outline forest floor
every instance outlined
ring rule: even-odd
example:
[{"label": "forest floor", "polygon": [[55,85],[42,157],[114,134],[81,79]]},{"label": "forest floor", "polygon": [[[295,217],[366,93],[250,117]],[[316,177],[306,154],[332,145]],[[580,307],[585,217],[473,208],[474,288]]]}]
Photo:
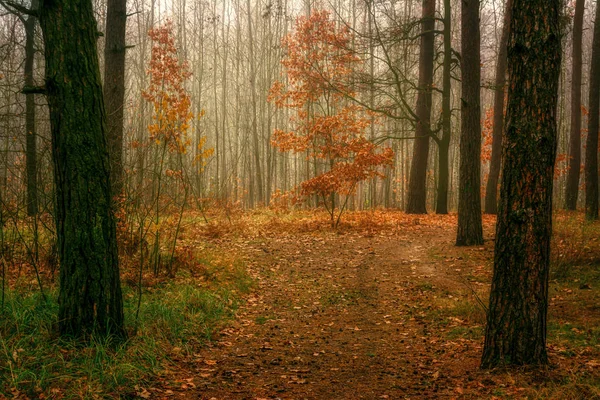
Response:
[{"label": "forest floor", "polygon": [[208,224],[197,212],[183,216],[176,252],[159,275],[144,271],[142,300],[138,303],[138,272],[135,255],[122,259],[122,276],[129,340],[116,348],[102,341],[94,341],[84,348],[56,336],[56,282],[47,271],[41,270],[49,301],[41,298],[33,272],[8,269],[9,291],[0,323],[0,398],[25,399],[58,399],[81,398],[248,400],[274,399],[600,399],[600,223],[586,224],[581,213],[558,213],[554,218],[548,333],[549,368],[482,371],[479,367],[493,262],[494,217],[484,216],[484,246],[455,247],[456,215],[412,215],[391,211],[365,211],[345,214],[338,230],[329,228],[326,213],[307,211],[279,214],[269,210],[208,215]]},{"label": "forest floor", "polygon": [[[218,333],[211,344],[192,356],[181,358],[169,375],[165,387],[143,390],[147,398],[174,397],[213,399],[433,399],[527,398],[584,399],[600,398],[600,307],[598,238],[579,228],[579,247],[570,242],[575,217],[566,215],[559,218],[554,248],[554,262],[549,321],[549,356],[551,364],[549,368],[484,371],[479,369],[487,300],[492,273],[494,218],[484,219],[485,243],[482,247],[455,248],[456,216],[408,216],[403,213],[350,213],[338,230],[327,229],[317,218],[306,216],[305,220],[287,221],[277,218],[240,231],[246,234],[218,234],[207,246],[241,256],[257,285],[237,312],[235,319]],[[593,266],[575,267],[559,259],[589,260]]]}]

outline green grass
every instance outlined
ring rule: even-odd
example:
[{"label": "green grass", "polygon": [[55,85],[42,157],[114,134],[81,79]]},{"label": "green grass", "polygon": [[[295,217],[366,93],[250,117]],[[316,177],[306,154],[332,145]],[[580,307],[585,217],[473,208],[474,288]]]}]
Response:
[{"label": "green grass", "polygon": [[227,320],[233,316],[241,293],[248,291],[253,284],[241,268],[234,268],[227,280],[227,284],[211,289],[188,283],[168,283],[161,288],[144,293],[137,324],[135,318],[137,299],[132,289],[125,289],[124,297],[127,328],[131,335],[125,343],[115,344],[109,340],[92,337],[86,345],[59,338],[56,333],[57,313],[56,292],[48,293],[48,302],[44,301],[38,293],[11,291],[6,294],[6,302],[0,316],[0,394],[13,395],[18,392],[32,398],[38,398],[42,395],[89,399],[132,397],[142,388],[155,382],[168,365],[172,357],[187,357],[212,338],[215,331]]}]

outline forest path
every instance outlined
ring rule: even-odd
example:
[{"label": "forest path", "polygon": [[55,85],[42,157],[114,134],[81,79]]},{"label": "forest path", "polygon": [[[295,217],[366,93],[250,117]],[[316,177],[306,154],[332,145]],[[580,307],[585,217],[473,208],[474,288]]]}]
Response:
[{"label": "forest path", "polygon": [[[226,244],[231,249],[239,249],[258,285],[238,312],[236,321],[224,330],[212,345],[196,355],[198,360],[184,367],[187,378],[185,397],[207,399],[338,399],[454,398],[462,392],[461,386],[470,383],[469,371],[477,371],[480,340],[450,342],[440,337],[440,330],[449,329],[446,318],[441,318],[439,311],[445,303],[468,295],[461,280],[464,273],[455,267],[454,228],[448,224],[420,225],[417,220],[414,226],[376,233],[337,233],[329,231],[285,233]],[[437,300],[443,300],[440,307],[435,305]]]}]

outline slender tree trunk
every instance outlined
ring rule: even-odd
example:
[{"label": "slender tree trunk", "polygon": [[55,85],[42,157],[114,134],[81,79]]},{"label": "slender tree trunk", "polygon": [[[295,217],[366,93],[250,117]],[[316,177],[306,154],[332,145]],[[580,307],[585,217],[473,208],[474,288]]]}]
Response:
[{"label": "slender tree trunk", "polygon": [[423,214],[427,213],[426,203],[427,199],[426,189],[427,169],[431,131],[430,126],[432,102],[433,67],[434,52],[435,4],[436,0],[423,0],[421,40],[419,62],[419,92],[417,98],[416,113],[418,118],[414,142],[412,163],[411,163],[406,212],[412,214]]},{"label": "slender tree trunk", "polygon": [[126,23],[127,19],[126,0],[108,0],[107,5],[106,25],[105,34],[106,39],[105,46],[104,96],[107,119],[107,134],[110,157],[111,182],[113,186],[112,191],[114,195],[120,195],[123,191],[123,135],[125,80],[125,55],[126,49],[125,45]]},{"label": "slender tree trunk", "polygon": [[504,164],[502,172],[501,195],[496,232],[494,268],[482,361],[482,368],[489,368],[504,364],[547,364],[546,329],[548,298],[548,278],[552,224],[552,191],[557,139],[556,112],[558,96],[558,81],[561,65],[561,34],[560,30],[561,0],[514,0],[508,51],[509,86],[506,137],[503,147]]},{"label": "slender tree trunk", "polygon": [[450,138],[444,135],[438,143],[438,177],[436,197],[436,214],[448,214],[448,200],[449,178],[449,160]]},{"label": "slender tree trunk", "polygon": [[492,139],[492,150],[488,180],[486,185],[485,204],[485,213],[490,214],[497,214],[497,192],[501,166],[502,139],[504,127],[504,114],[505,92],[507,61],[507,49],[512,9],[512,0],[507,0],[505,8],[504,19],[501,39],[499,44],[494,93],[494,113]]},{"label": "slender tree trunk", "polygon": [[[36,123],[35,94],[31,93],[26,93],[26,165],[27,187],[27,212],[30,217],[38,213],[38,193],[37,170],[37,140]],[[30,88],[34,86],[34,79],[33,74],[34,70],[35,50],[34,46],[35,42],[35,29],[37,21],[36,17],[29,15],[25,23],[26,42],[25,49],[25,64],[24,68],[25,80],[25,86]],[[31,6],[33,10],[38,10],[38,0],[33,0]]]},{"label": "slender tree trunk", "polygon": [[449,150],[451,134],[451,118],[452,114],[451,105],[451,69],[452,55],[451,36],[452,32],[451,27],[452,22],[451,15],[451,0],[444,0],[444,50],[443,73],[442,115],[442,137],[438,142],[439,151],[438,155],[439,167],[439,172],[436,203],[436,214],[448,214],[448,208],[449,170]]},{"label": "slender tree trunk", "polygon": [[483,244],[480,180],[481,160],[480,83],[481,76],[480,53],[479,0],[462,0],[461,22],[462,38],[462,121],[460,147],[460,167],[459,190],[457,245],[461,246],[478,245]]},{"label": "slender tree trunk", "polygon": [[586,218],[589,220],[598,220],[598,137],[599,123],[600,101],[600,5],[597,5],[595,21],[590,74],[589,99],[589,111],[588,132],[586,144],[585,165],[585,202]]},{"label": "slender tree trunk", "polygon": [[247,0],[248,32],[248,38],[250,70],[251,101],[252,103],[252,137],[254,161],[255,166],[256,200],[260,203],[264,203],[264,193],[262,171],[260,156],[260,145],[257,124],[257,120],[258,116],[257,112],[256,79],[254,52],[254,39],[252,25],[251,4],[250,0]]},{"label": "slender tree trunk", "polygon": [[565,208],[569,210],[575,210],[577,206],[577,201],[579,189],[581,154],[581,113],[582,59],[582,42],[583,20],[585,5],[585,0],[576,0],[575,13],[573,28],[573,38],[571,98],[571,127],[569,146],[568,171],[565,196]]},{"label": "slender tree trunk", "polygon": [[106,138],[105,113],[96,44],[98,33],[91,0],[53,0],[44,2],[40,10],[39,19],[45,42],[46,82],[50,115],[56,198],[56,227],[60,265],[59,328],[62,335],[81,337],[94,333],[101,335],[124,335],[122,294],[120,285],[115,222],[111,193],[109,162]]}]

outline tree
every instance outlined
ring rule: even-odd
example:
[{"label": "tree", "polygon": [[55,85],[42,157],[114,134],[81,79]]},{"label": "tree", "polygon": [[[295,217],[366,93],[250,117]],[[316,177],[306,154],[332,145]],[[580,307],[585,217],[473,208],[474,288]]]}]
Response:
[{"label": "tree", "polygon": [[598,207],[599,203],[598,194],[598,131],[600,127],[599,115],[600,111],[600,7],[597,3],[594,27],[594,32],[592,48],[592,56],[590,70],[589,103],[589,109],[588,132],[586,143],[585,164],[585,206],[586,218],[589,220],[598,220]]},{"label": "tree", "polygon": [[423,0],[422,9],[420,54],[419,59],[419,90],[417,98],[416,112],[418,119],[416,127],[413,149],[413,156],[411,164],[408,192],[408,199],[406,212],[412,214],[427,214],[426,206],[427,194],[426,188],[427,166],[431,133],[431,124],[432,92],[434,65],[434,52],[435,0]]},{"label": "tree", "polygon": [[[38,193],[37,170],[37,137],[35,117],[35,93],[26,93],[26,154],[27,188],[27,214],[31,216],[38,214]],[[35,36],[35,28],[37,23],[37,19],[35,15],[29,15],[25,23],[26,42],[25,49],[26,54],[24,67],[26,91],[34,86],[34,82]],[[38,0],[33,0],[31,6],[32,10],[38,9]]]},{"label": "tree", "polygon": [[507,47],[511,17],[512,7],[512,0],[507,0],[505,7],[503,25],[501,39],[498,48],[498,53],[495,76],[494,97],[494,111],[492,137],[492,149],[490,163],[490,169],[486,186],[485,201],[485,207],[484,212],[488,214],[496,214],[497,210],[497,191],[501,165],[502,140],[504,125],[504,113],[506,73],[507,65]]},{"label": "tree", "polygon": [[114,195],[121,195],[123,190],[123,164],[122,160],[123,146],[123,128],[125,81],[125,57],[126,49],[125,40],[127,16],[126,0],[108,0],[107,5],[105,43],[104,98],[107,117],[107,134],[111,165],[111,178]]},{"label": "tree", "polygon": [[483,243],[481,208],[480,179],[481,162],[480,158],[481,150],[481,135],[480,78],[481,74],[480,55],[479,0],[462,0],[461,16],[462,66],[462,125],[460,145],[460,166],[459,191],[457,245],[479,245]]},{"label": "tree", "polygon": [[506,136],[503,147],[503,160],[501,195],[496,232],[494,269],[481,367],[489,368],[504,364],[547,364],[546,329],[548,298],[548,278],[552,224],[552,189],[557,140],[556,110],[558,97],[558,81],[561,64],[560,0],[514,0],[508,48],[509,91],[508,95]]},{"label": "tree", "polygon": [[451,0],[444,0],[443,37],[443,44],[442,93],[442,132],[441,137],[435,139],[438,145],[438,182],[437,187],[436,210],[436,214],[448,214],[449,169],[449,154],[452,126],[451,90],[453,51],[451,44],[452,36],[452,25]]},{"label": "tree", "polygon": [[[295,33],[288,35],[283,42],[287,55],[282,62],[287,76],[288,86],[276,81],[271,90],[270,98],[278,108],[289,108],[297,112],[294,121],[295,129],[290,132],[275,130],[271,143],[281,151],[292,151],[306,154],[307,160],[313,159],[320,162],[319,168],[321,173],[301,183],[301,194],[306,197],[315,195],[321,199],[330,216],[333,228],[338,225],[350,195],[354,193],[357,183],[380,175],[379,168],[392,164],[393,153],[389,147],[378,152],[377,146],[364,137],[365,129],[371,124],[371,120],[357,105],[347,105],[346,94],[350,93],[351,71],[360,61],[349,48],[351,38],[347,28],[337,29],[327,11],[313,11],[309,17],[299,17]],[[346,196],[343,204],[338,204],[339,195]]]},{"label": "tree", "polygon": [[569,145],[568,172],[566,184],[565,203],[565,208],[569,210],[575,210],[577,206],[577,201],[579,189],[581,154],[581,120],[582,116],[581,105],[582,69],[582,41],[583,21],[585,5],[585,0],[576,0],[575,13],[573,25],[572,66],[571,99],[571,128]]},{"label": "tree", "polygon": [[[180,211],[181,216],[187,201],[188,191],[183,162],[183,156],[187,151],[191,142],[188,136],[188,131],[194,115],[190,110],[191,101],[184,85],[191,75],[187,62],[181,62],[175,44],[172,22],[168,22],[161,26],[149,30],[148,35],[153,42],[148,73],[150,80],[149,87],[141,93],[144,99],[152,104],[153,110],[152,123],[148,125],[149,143],[154,151],[154,158],[152,180],[152,225],[150,230],[155,234],[150,261],[153,265],[155,274],[159,273],[161,241],[161,211],[165,205],[161,198],[164,190],[163,180],[165,176],[175,179],[184,190],[183,196],[179,196],[182,200]],[[212,153],[212,149],[204,149],[205,137],[198,139],[198,147],[195,159],[202,169],[206,160]],[[177,242],[177,229],[172,248]]]},{"label": "tree", "polygon": [[50,115],[53,160],[55,175],[56,207],[55,214],[58,249],[60,262],[59,329],[62,335],[82,337],[92,334],[124,336],[122,298],[119,275],[115,220],[111,192],[106,133],[105,113],[96,44],[98,33],[91,0],[54,0],[42,2],[39,12],[39,19],[45,43],[45,79]]}]

